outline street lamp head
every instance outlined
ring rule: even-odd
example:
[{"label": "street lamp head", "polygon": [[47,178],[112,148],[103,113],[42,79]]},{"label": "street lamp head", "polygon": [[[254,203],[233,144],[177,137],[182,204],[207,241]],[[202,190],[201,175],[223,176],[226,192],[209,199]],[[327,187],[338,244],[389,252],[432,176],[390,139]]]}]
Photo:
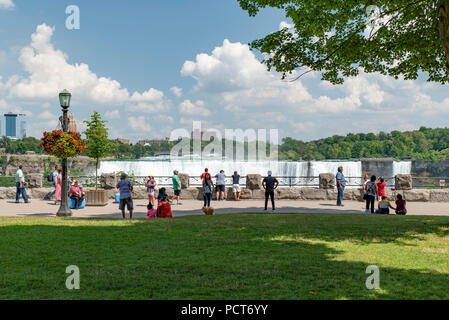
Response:
[{"label": "street lamp head", "polygon": [[71,93],[69,91],[65,90],[59,94],[59,96],[60,104],[63,109],[68,109],[70,106],[71,97]]}]

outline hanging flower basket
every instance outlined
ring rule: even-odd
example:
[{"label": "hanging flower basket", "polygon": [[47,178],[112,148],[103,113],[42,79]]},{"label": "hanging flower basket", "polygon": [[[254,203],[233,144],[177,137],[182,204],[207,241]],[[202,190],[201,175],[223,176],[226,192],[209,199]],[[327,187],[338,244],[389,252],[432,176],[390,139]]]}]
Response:
[{"label": "hanging flower basket", "polygon": [[60,159],[67,159],[72,158],[83,153],[86,149],[86,143],[81,139],[81,135],[77,133],[70,132],[66,133],[61,130],[56,130],[51,132],[44,132],[43,137],[40,146],[44,152],[49,155],[54,156]]}]

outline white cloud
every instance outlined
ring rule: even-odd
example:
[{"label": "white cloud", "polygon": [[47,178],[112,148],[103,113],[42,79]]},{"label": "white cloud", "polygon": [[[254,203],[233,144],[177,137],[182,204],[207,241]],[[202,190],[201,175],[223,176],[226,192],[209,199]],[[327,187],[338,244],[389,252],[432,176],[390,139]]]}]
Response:
[{"label": "white cloud", "polygon": [[128,122],[132,130],[138,132],[148,132],[152,131],[152,127],[149,124],[144,116],[139,116],[137,117],[130,117],[128,118]]},{"label": "white cloud", "polygon": [[46,119],[44,120],[52,119],[56,119],[60,116],[58,115],[56,115],[47,110],[39,114],[38,118],[41,119]]},{"label": "white cloud", "polygon": [[15,6],[14,2],[11,0],[0,0],[0,9],[13,9]]},{"label": "white cloud", "polygon": [[8,55],[6,51],[2,50],[0,50],[0,65],[5,64],[8,62]]},{"label": "white cloud", "polygon": [[105,118],[112,119],[118,119],[120,118],[120,114],[119,110],[115,109],[117,110],[109,111],[108,110],[105,114]]},{"label": "white cloud", "polygon": [[153,109],[160,109],[162,105],[167,103],[162,92],[152,88],[142,93],[135,92],[131,95],[127,88],[122,88],[119,82],[110,78],[98,76],[92,72],[87,64],[69,64],[67,54],[59,50],[55,49],[51,41],[55,28],[42,23],[37,27],[36,31],[31,37],[31,44],[21,50],[19,61],[29,75],[27,78],[15,78],[15,83],[10,85],[9,97],[23,99],[41,99],[46,100],[55,98],[59,92],[65,88],[72,92],[73,96],[78,99],[102,105],[113,105],[117,106],[126,104],[135,110],[141,109],[146,110],[150,104]]},{"label": "white cloud", "polygon": [[177,97],[181,97],[183,93],[183,92],[182,88],[180,88],[175,86],[171,88],[170,87],[170,91]]},{"label": "white cloud", "polygon": [[205,107],[205,105],[204,101],[199,100],[194,103],[193,103],[189,100],[184,100],[179,106],[179,110],[181,114],[191,115],[195,115],[201,117],[206,117],[210,116],[211,112]]}]

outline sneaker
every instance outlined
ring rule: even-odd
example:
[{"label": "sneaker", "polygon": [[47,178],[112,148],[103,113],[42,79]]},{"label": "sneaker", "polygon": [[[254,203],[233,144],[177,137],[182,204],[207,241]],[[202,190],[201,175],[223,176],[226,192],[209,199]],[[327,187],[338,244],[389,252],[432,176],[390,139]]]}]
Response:
[{"label": "sneaker", "polygon": [[365,214],[370,214],[370,212],[367,208],[367,210],[365,210]]}]

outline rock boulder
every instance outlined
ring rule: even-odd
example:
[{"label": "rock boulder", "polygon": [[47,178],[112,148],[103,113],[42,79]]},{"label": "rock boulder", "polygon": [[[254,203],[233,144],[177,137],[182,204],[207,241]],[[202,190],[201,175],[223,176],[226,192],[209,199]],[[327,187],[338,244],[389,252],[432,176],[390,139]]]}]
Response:
[{"label": "rock boulder", "polygon": [[395,178],[395,189],[398,190],[411,190],[412,188],[412,176],[407,174],[397,174]]},{"label": "rock boulder", "polygon": [[115,189],[117,184],[117,177],[115,173],[103,173],[100,178],[101,186],[103,189],[108,190]]},{"label": "rock boulder", "polygon": [[[250,190],[257,190],[262,189],[262,176],[258,174],[248,174],[246,178],[246,188]],[[243,197],[242,198],[243,200]]]},{"label": "rock boulder", "polygon": [[321,173],[319,176],[319,185],[320,189],[334,189],[335,187],[335,175],[331,173]]}]

